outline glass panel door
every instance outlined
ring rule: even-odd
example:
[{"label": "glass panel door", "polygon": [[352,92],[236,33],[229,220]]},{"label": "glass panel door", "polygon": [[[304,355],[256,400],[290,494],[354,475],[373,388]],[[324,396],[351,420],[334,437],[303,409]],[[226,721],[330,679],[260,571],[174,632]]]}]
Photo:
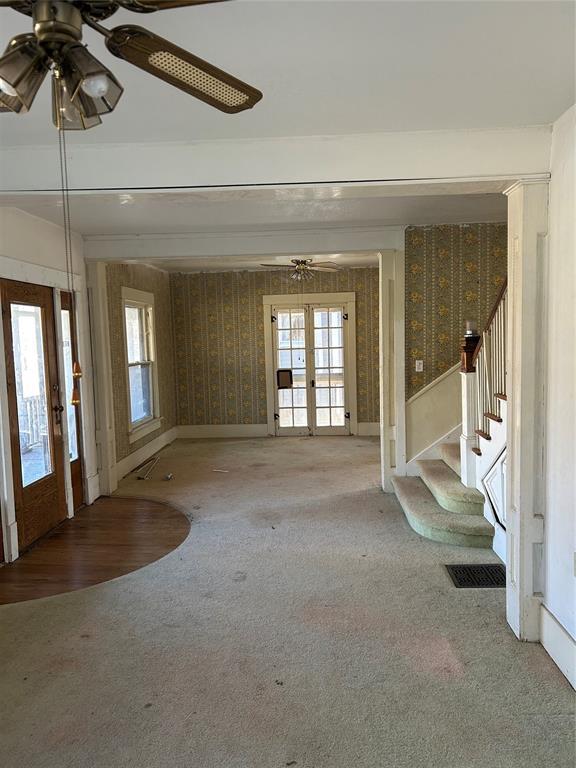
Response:
[{"label": "glass panel door", "polygon": [[276,369],[292,369],[293,385],[291,389],[277,389],[277,398],[276,409],[278,434],[298,434],[305,435],[309,434],[307,357],[306,352],[306,312],[304,307],[283,309],[276,311],[275,336],[275,353]]},{"label": "glass panel door", "polygon": [[20,451],[20,468],[23,488],[53,473],[52,442],[50,428],[50,418],[46,378],[46,359],[42,328],[42,308],[35,306],[12,303],[10,307],[11,311],[12,339]]},{"label": "glass panel door", "polygon": [[83,472],[81,449],[81,434],[80,430],[81,410],[81,404],[72,405],[74,384],[73,367],[74,361],[78,361],[78,355],[75,318],[74,317],[72,297],[69,292],[61,292],[61,324],[63,351],[64,375],[64,395],[68,432],[69,455],[74,511],[78,510],[84,503]]},{"label": "glass panel door", "polygon": [[273,352],[275,364],[275,376],[278,369],[291,369],[294,385],[288,389],[279,389],[275,381],[275,407],[276,435],[349,434],[349,419],[347,415],[347,396],[345,384],[345,314],[343,306],[317,305],[311,304],[297,307],[283,307],[273,310]]},{"label": "glass panel door", "polygon": [[60,401],[54,317],[53,291],[46,287],[2,279],[0,286],[2,306],[13,475],[14,495],[19,548],[21,552],[66,517],[62,429],[62,415],[65,409]]},{"label": "glass panel door", "polygon": [[344,367],[345,362],[344,335],[344,312],[342,307],[321,307],[316,306],[310,308],[313,316],[314,394],[314,434],[348,434],[346,414],[346,401]]},{"label": "glass panel door", "polygon": [[72,396],[74,383],[73,374],[73,356],[72,337],[71,314],[69,309],[62,309],[61,313],[62,325],[62,334],[64,365],[65,383],[65,393],[69,447],[69,457],[71,462],[75,461],[79,457],[78,444],[78,430],[77,407],[72,404]]}]

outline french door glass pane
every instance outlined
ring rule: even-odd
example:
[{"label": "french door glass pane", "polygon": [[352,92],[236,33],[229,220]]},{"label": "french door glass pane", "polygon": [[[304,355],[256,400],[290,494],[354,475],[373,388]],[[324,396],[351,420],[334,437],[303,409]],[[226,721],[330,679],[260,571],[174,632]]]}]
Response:
[{"label": "french door glass pane", "polygon": [[342,308],[319,308],[314,310],[314,342],[316,417],[316,423],[318,427],[340,427],[345,426],[344,378],[343,317]]},{"label": "french door glass pane", "polygon": [[66,410],[67,416],[69,448],[70,452],[70,461],[75,461],[78,457],[77,430],[77,411],[76,406],[72,405],[73,375],[73,364],[71,324],[70,311],[64,308],[61,312],[64,365]]},{"label": "french door glass pane", "polygon": [[278,313],[277,317],[278,329],[290,329],[290,311],[282,311]]},{"label": "french door glass pane", "polygon": [[131,422],[133,423],[152,416],[151,388],[150,383],[150,367],[148,364],[130,365],[129,370],[130,404],[131,406]]},{"label": "french door glass pane", "polygon": [[50,429],[49,409],[46,380],[46,366],[41,307],[17,304],[11,304],[11,316],[18,416],[22,481],[23,486],[27,486],[52,473],[53,469]]},{"label": "french door glass pane", "polygon": [[280,428],[308,427],[307,400],[307,389],[305,312],[301,309],[293,310],[287,309],[276,312],[276,335],[277,363],[278,367],[291,369],[293,373],[293,388],[288,390],[278,390],[278,422]]}]

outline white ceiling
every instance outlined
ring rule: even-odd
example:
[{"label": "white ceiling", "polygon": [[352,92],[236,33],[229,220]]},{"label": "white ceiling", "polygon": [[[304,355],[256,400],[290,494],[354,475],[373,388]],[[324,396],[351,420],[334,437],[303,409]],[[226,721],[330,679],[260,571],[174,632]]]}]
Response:
[{"label": "white ceiling", "polygon": [[[387,247],[388,238],[404,226],[447,223],[501,222],[506,220],[507,203],[502,191],[508,184],[505,180],[474,182],[398,184],[328,185],[241,189],[148,191],[133,190],[115,193],[72,193],[71,198],[72,228],[86,239],[86,256],[89,260],[138,261],[170,271],[218,271],[238,269],[258,269],[261,263],[286,264],[292,256],[333,259],[346,268],[377,265],[377,251]],[[61,194],[0,194],[0,206],[15,207],[37,217],[61,226],[63,220]]]},{"label": "white ceiling", "polygon": [[[193,233],[259,232],[285,230],[325,229],[330,230],[352,227],[382,227],[412,224],[459,223],[502,221],[506,220],[506,197],[496,192],[503,184],[491,182],[473,185],[491,192],[448,195],[449,185],[424,185],[349,187],[319,187],[283,189],[227,190],[74,194],[71,198],[71,215],[73,230],[85,236],[136,236]],[[62,225],[62,206],[60,194],[27,194],[23,195],[0,195],[0,206],[16,207],[42,219]]]},{"label": "white ceiling", "polygon": [[[71,144],[182,141],[366,133],[373,132],[522,126],[550,123],[574,102],[574,3],[526,1],[492,2],[471,0],[462,2],[330,0],[240,0],[141,16],[120,11],[108,24],[129,23],[143,25],[261,88],[265,98],[252,111],[232,116],[218,112],[111,56],[92,29],[85,34],[92,51],[116,73],[127,89],[115,112],[98,128],[68,136]],[[46,82],[29,115],[0,114],[0,139],[3,146],[54,145],[55,133],[50,121],[49,87]],[[30,19],[4,7],[0,12],[3,39],[30,29]]]},{"label": "white ceiling", "polygon": [[[269,271],[271,267],[262,267],[262,264],[271,265],[277,265],[276,269],[281,269],[283,265],[290,265],[292,256],[288,255],[278,256],[274,255],[265,257],[261,255],[249,256],[241,256],[197,257],[182,259],[141,259],[139,263],[144,263],[169,272],[183,273],[198,272],[215,272],[244,270],[259,271]],[[300,255],[296,258],[311,258],[313,263],[330,261],[342,268],[374,267],[378,265],[378,253],[373,251],[314,255],[310,254]],[[285,270],[288,278],[290,271]]]}]

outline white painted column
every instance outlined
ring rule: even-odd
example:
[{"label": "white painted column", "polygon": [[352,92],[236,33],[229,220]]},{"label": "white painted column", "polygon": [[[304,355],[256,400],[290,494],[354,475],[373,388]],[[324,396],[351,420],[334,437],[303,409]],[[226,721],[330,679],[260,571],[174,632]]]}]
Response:
[{"label": "white painted column", "polygon": [[475,431],[476,420],[477,376],[476,372],[467,372],[461,371],[462,397],[462,432],[460,438],[461,480],[466,487],[476,488],[476,466],[477,456],[471,449],[477,445],[477,437]]},{"label": "white painted column", "polygon": [[83,374],[79,382],[81,397],[81,428],[84,486],[84,499],[87,504],[92,504],[101,493],[100,488],[98,469],[98,457],[95,436],[96,430],[95,425],[94,374],[92,362],[92,344],[90,336],[90,327],[88,303],[88,289],[75,291],[76,325],[79,360]]},{"label": "white painted column", "polygon": [[94,378],[96,442],[99,464],[100,494],[107,495],[113,493],[117,487],[115,432],[112,386],[106,272],[106,265],[100,262],[88,264],[88,279],[92,324],[92,331]]},{"label": "white painted column", "polygon": [[508,255],[509,305],[507,351],[507,521],[507,621],[521,640],[538,641],[540,606],[544,589],[543,579],[544,495],[543,491],[544,421],[544,364],[546,353],[542,331],[545,319],[545,274],[547,257],[548,203],[548,182],[518,182],[506,192],[508,199]]},{"label": "white painted column", "polygon": [[380,346],[379,362],[380,376],[380,430],[381,452],[381,479],[382,489],[386,492],[392,492],[391,478],[393,474],[405,474],[405,401],[404,368],[405,347],[404,342],[404,273],[405,265],[404,242],[404,228],[399,228],[394,232],[396,248],[390,251],[382,251],[379,255],[379,324]]}]

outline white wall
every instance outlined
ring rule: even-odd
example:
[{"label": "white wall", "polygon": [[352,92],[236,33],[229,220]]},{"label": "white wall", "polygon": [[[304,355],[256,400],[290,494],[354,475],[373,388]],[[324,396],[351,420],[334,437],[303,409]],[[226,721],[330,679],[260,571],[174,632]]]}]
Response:
[{"label": "white wall", "polygon": [[545,476],[546,511],[545,516],[546,574],[544,606],[572,637],[576,639],[576,361],[574,353],[574,340],[576,336],[576,218],[575,180],[576,104],[555,123],[552,140],[549,228],[549,265],[547,303],[546,421]]},{"label": "white wall", "polygon": [[[21,262],[63,271],[66,270],[64,243],[64,231],[62,227],[53,224],[12,207],[1,207],[0,212],[0,256],[14,259]],[[80,235],[73,234],[72,242],[74,271],[80,275],[84,275],[83,241]]]},{"label": "white wall", "polygon": [[459,427],[462,420],[460,364],[436,379],[406,402],[406,455],[408,462],[415,458]]}]

